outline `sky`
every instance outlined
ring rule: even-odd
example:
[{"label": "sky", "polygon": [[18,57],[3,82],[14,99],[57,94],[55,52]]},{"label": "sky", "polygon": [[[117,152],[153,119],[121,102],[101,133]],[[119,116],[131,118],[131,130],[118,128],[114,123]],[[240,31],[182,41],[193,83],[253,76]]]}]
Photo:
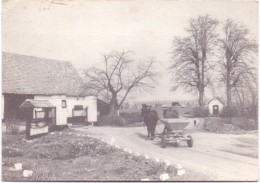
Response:
[{"label": "sky", "polygon": [[[157,72],[161,73],[158,84],[154,90],[148,93],[142,93],[130,97],[129,100],[135,101],[154,100],[181,100],[192,99],[197,97],[179,90],[175,92],[170,92],[170,74],[168,69],[171,56],[172,47],[172,43],[175,36],[184,36],[184,27],[187,27],[189,19],[208,14],[219,21],[223,21],[228,18],[238,21],[246,25],[249,29],[254,37],[258,40],[258,3],[254,1],[227,1],[223,0],[215,1],[198,1],[150,0],[59,0],[3,0],[2,19],[2,50],[8,52],[48,58],[59,60],[69,61],[74,65],[76,69],[82,69],[97,65],[102,59],[101,54],[108,53],[114,50],[120,51],[125,50],[132,50],[137,61],[145,60],[149,57],[154,57],[159,63],[157,66]],[[206,94],[210,98],[211,93]]]}]

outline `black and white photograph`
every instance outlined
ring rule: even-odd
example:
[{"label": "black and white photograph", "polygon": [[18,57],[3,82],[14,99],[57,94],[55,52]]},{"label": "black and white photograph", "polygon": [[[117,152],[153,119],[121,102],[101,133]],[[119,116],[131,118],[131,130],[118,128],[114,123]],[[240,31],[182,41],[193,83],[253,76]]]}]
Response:
[{"label": "black and white photograph", "polygon": [[1,99],[2,135],[2,181],[15,182],[29,182],[129,181],[181,181],[185,182],[200,181],[259,181],[258,140],[258,62],[259,2],[254,0],[87,0],[2,0],[1,13],[1,67],[2,95]]}]

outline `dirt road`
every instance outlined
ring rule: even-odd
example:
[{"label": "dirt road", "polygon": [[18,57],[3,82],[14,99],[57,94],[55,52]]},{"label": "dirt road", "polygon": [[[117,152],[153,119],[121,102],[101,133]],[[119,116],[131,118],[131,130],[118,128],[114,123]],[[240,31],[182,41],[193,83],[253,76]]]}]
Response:
[{"label": "dirt road", "polygon": [[[86,127],[74,128],[77,130],[109,140],[113,137],[116,141],[115,143],[121,147],[127,148],[144,155],[148,155],[152,158],[159,158],[163,160],[167,160],[174,164],[181,164],[187,172],[184,176],[176,177],[177,180],[221,181],[254,181],[258,179],[258,158],[257,160],[258,151],[257,147],[258,145],[257,134],[244,134],[240,135],[224,134],[219,134],[203,132],[198,131],[196,127],[193,126],[193,119],[189,119],[190,123],[186,130],[194,139],[194,147],[188,148],[186,144],[182,144],[177,147],[169,146],[165,149],[161,148],[159,138],[154,139],[154,141],[146,140],[146,131],[145,127],[130,127],[126,128],[112,127]],[[161,130],[163,126],[158,124],[157,128],[157,132]]]}]

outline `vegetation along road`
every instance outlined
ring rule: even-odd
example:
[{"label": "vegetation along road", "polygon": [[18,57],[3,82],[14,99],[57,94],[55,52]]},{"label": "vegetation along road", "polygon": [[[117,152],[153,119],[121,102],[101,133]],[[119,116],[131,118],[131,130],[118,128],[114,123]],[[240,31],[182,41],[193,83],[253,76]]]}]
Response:
[{"label": "vegetation along road", "polygon": [[[160,143],[160,138],[157,138],[152,141],[146,139],[146,127],[88,127],[74,128],[77,130],[109,140],[109,139],[114,138],[116,144],[123,148],[127,148],[144,155],[147,155],[152,158],[159,158],[162,160],[167,160],[174,164],[179,164],[183,166],[186,171],[186,175],[178,177],[181,180],[199,180],[212,181],[210,180],[219,181],[235,181],[239,180],[244,181],[253,181],[258,179],[258,173],[257,134],[242,134],[238,135],[230,134],[223,134],[204,132],[198,130],[203,120],[197,119],[199,123],[195,128],[193,125],[193,119],[181,119],[190,121],[190,125],[185,129],[186,133],[192,135],[194,142],[194,146],[191,148],[187,147],[187,144],[181,144],[177,147],[171,146],[170,145],[165,148],[161,148]],[[158,133],[162,130],[163,126],[159,124],[156,129]]]}]

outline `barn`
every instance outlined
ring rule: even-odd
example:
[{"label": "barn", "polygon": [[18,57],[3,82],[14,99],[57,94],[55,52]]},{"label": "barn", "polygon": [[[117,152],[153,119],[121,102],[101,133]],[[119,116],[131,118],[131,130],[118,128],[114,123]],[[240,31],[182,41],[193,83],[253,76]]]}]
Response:
[{"label": "barn", "polygon": [[[98,112],[98,105],[101,103],[103,107],[105,102],[99,101],[96,97],[85,92],[83,82],[75,68],[74,68],[70,62],[60,61],[49,59],[23,55],[19,54],[3,52],[2,57],[2,119],[12,118],[23,119],[24,117],[23,112],[19,107],[28,99],[31,103],[39,103],[39,101],[46,101],[55,108],[56,118],[55,125],[67,125],[69,119],[80,117],[84,117],[84,122],[88,122],[93,123],[97,122],[97,117],[100,112]],[[37,108],[38,111],[34,111],[34,113],[41,111],[41,108]],[[101,114],[103,108],[101,106]]]},{"label": "barn", "polygon": [[222,114],[223,109],[224,105],[224,102],[218,97],[214,97],[213,100],[212,98],[208,104],[209,111],[209,115],[214,116],[220,116],[218,115]]}]

